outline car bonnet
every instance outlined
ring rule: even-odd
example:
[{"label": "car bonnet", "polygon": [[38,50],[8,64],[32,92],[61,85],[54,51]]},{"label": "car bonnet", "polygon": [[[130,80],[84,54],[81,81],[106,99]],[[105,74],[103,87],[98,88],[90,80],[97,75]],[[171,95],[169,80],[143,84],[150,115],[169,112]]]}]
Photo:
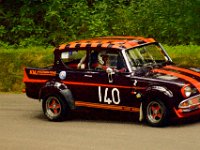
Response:
[{"label": "car bonnet", "polygon": [[180,82],[185,82],[186,84],[190,84],[197,88],[197,89],[200,93],[200,72],[196,72],[198,71],[193,69],[188,69],[175,66],[171,65],[168,65],[161,68],[155,69],[152,70],[153,74],[153,75],[155,78],[169,81]]}]

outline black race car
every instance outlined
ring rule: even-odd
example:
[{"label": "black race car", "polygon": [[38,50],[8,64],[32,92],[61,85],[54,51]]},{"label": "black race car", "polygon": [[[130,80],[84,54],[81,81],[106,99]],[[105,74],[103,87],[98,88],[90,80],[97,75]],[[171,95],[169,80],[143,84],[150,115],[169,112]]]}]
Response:
[{"label": "black race car", "polygon": [[150,126],[163,126],[167,124],[170,118],[174,117],[179,118],[189,117],[200,114],[200,70],[193,68],[191,69],[181,68],[175,65],[161,45],[152,38],[148,38],[128,36],[116,36],[114,37],[102,37],[93,39],[76,41],[63,44],[56,48],[54,52],[55,57],[53,66],[45,68],[25,68],[23,81],[26,86],[25,90],[28,97],[42,100],[42,106],[44,113],[49,120],[56,121],[64,120],[69,112],[79,107],[111,110],[116,111],[132,112],[138,114],[138,119],[141,120],[145,119]]}]

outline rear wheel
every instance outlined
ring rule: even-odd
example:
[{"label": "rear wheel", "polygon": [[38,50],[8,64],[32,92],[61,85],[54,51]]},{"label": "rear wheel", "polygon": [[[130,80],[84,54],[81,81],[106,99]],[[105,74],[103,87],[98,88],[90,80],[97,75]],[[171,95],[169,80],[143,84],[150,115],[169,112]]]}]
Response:
[{"label": "rear wheel", "polygon": [[153,100],[148,102],[145,108],[146,110],[146,119],[148,124],[152,126],[159,127],[159,126],[163,126],[167,125],[168,121],[168,110],[164,103],[162,101],[158,100]]},{"label": "rear wheel", "polygon": [[43,110],[43,111],[45,115],[49,120],[54,121],[61,121],[65,119],[68,114],[69,108],[68,110],[67,103],[58,96],[51,96],[47,97],[45,100],[44,99],[42,104]]}]

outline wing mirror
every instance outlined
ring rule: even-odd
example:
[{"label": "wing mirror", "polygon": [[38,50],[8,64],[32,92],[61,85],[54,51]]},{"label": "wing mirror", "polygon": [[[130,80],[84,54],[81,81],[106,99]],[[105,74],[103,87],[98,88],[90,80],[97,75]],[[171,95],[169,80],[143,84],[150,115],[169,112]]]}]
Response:
[{"label": "wing mirror", "polygon": [[106,71],[108,75],[108,77],[109,83],[113,83],[113,74],[115,74],[114,70],[113,69],[108,67],[106,70]]}]

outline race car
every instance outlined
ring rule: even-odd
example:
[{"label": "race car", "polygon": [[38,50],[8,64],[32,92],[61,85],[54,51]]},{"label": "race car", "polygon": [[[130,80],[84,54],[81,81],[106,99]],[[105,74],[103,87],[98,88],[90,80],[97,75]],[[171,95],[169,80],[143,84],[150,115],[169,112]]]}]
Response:
[{"label": "race car", "polygon": [[155,127],[168,125],[171,118],[185,118],[200,115],[200,70],[196,68],[182,68],[174,64],[169,56],[160,43],[151,38],[128,36],[114,36],[110,37],[101,37],[90,39],[74,41],[63,44],[55,48],[54,53],[54,65],[44,68],[32,68],[28,67],[24,69],[24,76],[23,81],[25,84],[26,95],[31,98],[37,99],[42,101],[42,106],[44,114],[50,121],[61,121],[67,119],[70,112],[80,108],[117,111],[124,112],[129,112],[137,116],[140,121],[145,120],[151,126]]}]

